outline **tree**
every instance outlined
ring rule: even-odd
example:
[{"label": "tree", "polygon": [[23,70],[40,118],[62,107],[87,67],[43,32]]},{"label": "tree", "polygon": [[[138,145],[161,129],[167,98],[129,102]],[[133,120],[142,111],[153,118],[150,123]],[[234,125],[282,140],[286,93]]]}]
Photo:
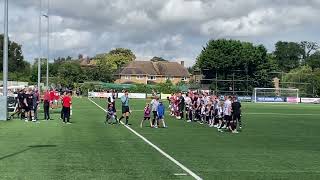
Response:
[{"label": "tree", "polygon": [[169,60],[165,60],[165,59],[161,57],[155,57],[157,56],[153,57],[150,61],[155,62],[163,61],[167,61]]},{"label": "tree", "polygon": [[[268,75],[273,69],[272,61],[269,61],[266,48],[262,45],[254,46],[252,43],[233,40],[218,39],[220,40],[212,40],[207,43],[206,47],[204,47],[201,53],[198,57],[195,67],[200,69],[205,77],[205,79],[215,79],[217,74],[219,79],[229,80],[227,82],[219,83],[218,86],[220,90],[229,90],[230,85],[231,87],[232,80],[235,76],[236,79],[246,81],[247,79],[251,82],[247,85],[251,87],[251,88],[260,86],[262,87],[270,85],[272,81],[272,77]],[[238,89],[246,89],[247,83],[239,83]],[[208,82],[210,85],[213,82]]]},{"label": "tree", "polygon": [[74,83],[78,83],[79,82],[83,79],[83,75],[82,70],[79,63],[75,62],[64,62],[60,67],[58,71],[58,77],[59,77],[61,81],[61,85],[69,87],[73,87],[74,85]]},{"label": "tree", "polygon": [[117,48],[115,49],[110,51],[109,54],[111,55],[115,55],[125,57],[130,61],[132,61],[136,59],[136,57],[133,52],[129,49],[121,48]]},{"label": "tree", "polygon": [[313,69],[311,70],[315,70],[316,68],[320,68],[320,51],[316,51],[316,52],[307,58],[306,63],[308,65]]},{"label": "tree", "polygon": [[319,49],[319,45],[315,42],[302,41],[300,44],[300,45],[304,52],[303,53],[303,60],[302,65],[305,65],[307,59],[311,56],[312,52],[314,52]]},{"label": "tree", "polygon": [[105,82],[112,82],[114,80],[113,75],[116,69],[115,68],[117,67],[111,68],[109,67],[113,67],[112,66],[109,61],[105,60],[99,60],[97,63],[97,67],[95,67],[94,72],[95,76],[94,79]]},{"label": "tree", "polygon": [[305,54],[304,50],[301,46],[300,44],[293,42],[286,42],[278,41],[275,46],[276,50],[274,52],[274,56],[275,54],[276,61],[280,69],[285,72],[289,72],[289,71],[298,67],[299,66],[304,54]]},{"label": "tree", "polygon": [[[10,41],[9,39],[8,50],[8,68],[9,72],[18,72],[25,71],[30,69],[30,64],[25,61],[24,62],[24,57],[22,51],[22,45],[19,44],[13,41]],[[4,37],[1,33],[0,36],[0,67],[4,66],[3,65],[3,39]],[[2,72],[2,68],[0,68],[1,69],[0,72]]]},{"label": "tree", "polygon": [[92,70],[97,72],[93,72],[93,78],[105,82],[110,82],[114,80],[114,73],[119,70],[126,65],[134,60],[135,60],[136,56],[133,54],[131,50],[122,48],[118,48],[114,50],[113,50],[108,53],[100,54],[95,56],[93,60],[97,62],[97,66],[93,69]]},{"label": "tree", "polygon": [[108,53],[102,54],[97,55],[94,59],[95,60],[99,63],[102,64],[108,64],[112,71],[115,71],[119,69],[135,59],[136,58],[132,51],[128,49],[118,48],[114,50],[113,50]]},{"label": "tree", "polygon": [[316,69],[313,71],[311,67],[307,66],[302,66],[292,70],[287,74],[283,77],[283,81],[286,82],[287,88],[295,88],[299,89],[299,92],[301,96],[308,96],[312,97],[318,95],[319,97],[320,89],[320,69]]},{"label": "tree", "polygon": [[[31,82],[37,82],[38,78],[38,59],[35,59],[34,64],[32,66],[31,70],[31,74],[30,78]],[[41,77],[45,77],[46,75],[46,59],[41,59],[40,63],[41,71]]]}]

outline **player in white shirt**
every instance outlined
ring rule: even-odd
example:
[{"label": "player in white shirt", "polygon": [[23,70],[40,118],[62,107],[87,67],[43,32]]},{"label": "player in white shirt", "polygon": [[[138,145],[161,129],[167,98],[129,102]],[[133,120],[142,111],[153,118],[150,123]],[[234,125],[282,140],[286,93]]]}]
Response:
[{"label": "player in white shirt", "polygon": [[230,96],[229,95],[226,99],[224,106],[224,119],[226,120],[227,124],[227,128],[233,133],[238,133],[236,129],[233,128],[232,113],[232,101],[231,103],[232,97]]},{"label": "player in white shirt", "polygon": [[229,128],[230,123],[231,119],[231,115],[232,109],[231,110],[232,105],[231,101],[231,97],[229,97],[225,96],[225,99],[223,109],[223,121],[219,129],[220,132],[222,132],[222,129],[226,129]]},{"label": "player in white shirt", "polygon": [[204,124],[206,117],[206,107],[203,102],[201,105],[200,113],[201,111],[201,117],[200,124]]},{"label": "player in white shirt", "polygon": [[191,122],[192,116],[192,101],[188,93],[187,93],[185,98],[186,110],[186,120],[189,122]]},{"label": "player in white shirt", "polygon": [[230,96],[226,97],[228,96],[225,97],[224,108],[224,119],[226,122],[227,123],[226,128],[229,128],[231,119],[232,107],[231,97]]},{"label": "player in white shirt", "polygon": [[220,102],[218,97],[216,96],[215,96],[213,101],[214,111],[215,109],[214,114],[214,127],[216,127],[216,129],[219,125],[219,115],[218,117],[219,113],[219,106]]},{"label": "player in white shirt", "polygon": [[224,102],[220,102],[218,105],[217,110],[217,118],[219,122],[218,126],[217,127],[219,132],[223,132],[223,131],[222,129],[225,124],[225,122],[223,118],[223,112]]}]

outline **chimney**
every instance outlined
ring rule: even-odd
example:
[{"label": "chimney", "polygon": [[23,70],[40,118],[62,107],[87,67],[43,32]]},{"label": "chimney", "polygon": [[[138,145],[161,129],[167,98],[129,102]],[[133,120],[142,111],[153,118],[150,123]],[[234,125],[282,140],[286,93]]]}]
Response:
[{"label": "chimney", "polygon": [[181,64],[184,68],[185,62],[185,61],[181,61]]}]

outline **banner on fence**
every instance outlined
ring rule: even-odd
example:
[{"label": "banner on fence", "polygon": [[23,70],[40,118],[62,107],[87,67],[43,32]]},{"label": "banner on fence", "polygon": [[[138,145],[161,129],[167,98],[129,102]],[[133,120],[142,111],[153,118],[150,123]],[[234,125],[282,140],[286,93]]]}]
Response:
[{"label": "banner on fence", "polygon": [[301,98],[301,103],[316,103],[316,104],[320,103],[320,98]]},{"label": "banner on fence", "polygon": [[237,97],[238,100],[244,102],[251,102],[252,101],[252,97],[250,96],[241,96]]},{"label": "banner on fence", "polygon": [[285,102],[285,98],[279,97],[257,97],[257,102]]},{"label": "banner on fence", "polygon": [[[146,95],[148,99],[152,99],[154,96],[154,94],[148,94]],[[157,97],[159,97],[160,99],[161,94],[159,93],[158,92]]]},{"label": "banner on fence", "polygon": [[171,94],[161,94],[161,99],[164,100],[168,98],[166,97],[171,97]]},{"label": "banner on fence", "polygon": [[287,97],[287,102],[292,103],[299,103],[300,102],[300,98],[294,97]]},{"label": "banner on fence", "polygon": [[[136,99],[146,99],[146,94],[144,93],[130,93],[128,94],[129,98]],[[124,94],[125,93],[118,93],[118,98],[121,98]]]},{"label": "banner on fence", "polygon": [[88,97],[93,98],[107,98],[112,95],[110,94],[112,93],[103,92],[89,92],[88,95]]}]

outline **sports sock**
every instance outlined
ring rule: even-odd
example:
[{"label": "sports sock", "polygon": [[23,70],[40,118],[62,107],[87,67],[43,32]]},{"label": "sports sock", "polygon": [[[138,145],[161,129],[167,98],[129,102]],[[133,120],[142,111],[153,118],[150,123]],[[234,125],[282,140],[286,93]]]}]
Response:
[{"label": "sports sock", "polygon": [[127,115],[126,120],[126,125],[128,125],[128,123],[129,117]]},{"label": "sports sock", "polygon": [[165,121],[163,119],[163,127],[166,127]]},{"label": "sports sock", "polygon": [[223,120],[219,128],[219,129],[223,129],[221,128],[223,127],[225,123],[224,124]]}]

